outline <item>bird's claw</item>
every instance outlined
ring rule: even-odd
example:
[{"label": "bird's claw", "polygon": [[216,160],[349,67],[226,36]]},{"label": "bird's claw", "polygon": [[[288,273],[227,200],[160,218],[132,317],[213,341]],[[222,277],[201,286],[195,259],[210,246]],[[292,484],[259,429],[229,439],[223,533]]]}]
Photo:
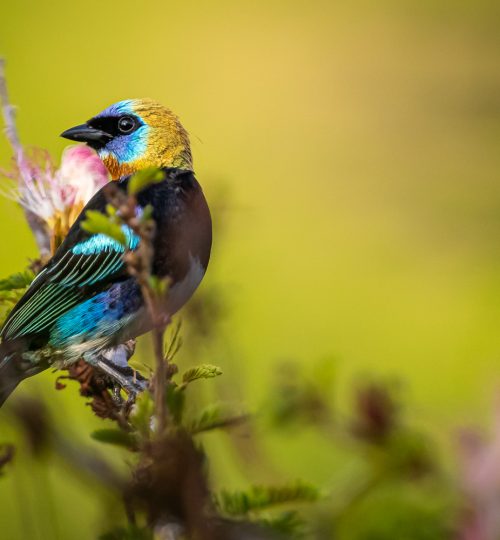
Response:
[{"label": "bird's claw", "polygon": [[117,404],[115,405],[121,406],[123,403],[123,399],[121,395],[121,386],[115,382],[114,382],[113,386],[112,397],[113,401]]},{"label": "bird's claw", "polygon": [[127,394],[127,404],[134,402],[138,394],[145,390],[148,385],[148,380],[146,379],[128,365],[128,361],[133,353],[133,349],[127,344],[105,350],[100,354],[86,360],[106,374],[113,382],[113,399],[117,404],[121,405],[123,400],[120,394],[122,388]]}]

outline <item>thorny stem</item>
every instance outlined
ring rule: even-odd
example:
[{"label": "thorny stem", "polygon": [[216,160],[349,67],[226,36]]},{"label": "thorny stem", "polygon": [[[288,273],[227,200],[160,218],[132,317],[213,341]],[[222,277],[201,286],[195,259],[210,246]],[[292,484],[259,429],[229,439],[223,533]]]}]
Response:
[{"label": "thorny stem", "polygon": [[164,330],[161,328],[155,328],[153,331],[153,339],[154,351],[156,362],[156,372],[154,378],[154,403],[157,416],[157,420],[158,434],[160,435],[164,432],[167,422],[167,416],[165,388],[167,373],[167,359],[164,358],[163,353],[163,340]]},{"label": "thorny stem", "polygon": [[[133,231],[140,235],[142,244],[150,243],[145,247],[143,255],[139,251],[138,256],[144,257],[142,262],[147,262],[147,273],[144,271],[135,273],[133,267],[129,262],[129,272],[136,276],[148,309],[153,324],[152,337],[156,368],[154,376],[154,385],[153,390],[157,424],[156,426],[159,437],[164,433],[167,423],[166,394],[165,396],[167,374],[168,370],[167,359],[164,354],[163,347],[165,326],[168,322],[162,312],[159,300],[158,295],[152,288],[149,279],[151,274],[150,270],[152,255],[151,237],[145,234],[140,226]],[[131,197],[134,201],[136,197]]]},{"label": "thorny stem", "polygon": [[[15,109],[10,103],[8,95],[5,71],[5,60],[0,57],[0,100],[5,126],[5,134],[12,148],[18,168],[21,173],[26,168],[22,166],[26,163],[25,153],[18,134],[15,121]],[[25,209],[24,211],[26,219],[33,233],[41,256],[44,257],[51,255],[50,239],[43,221],[31,212]]]},{"label": "thorny stem", "polygon": [[141,240],[136,251],[130,251],[125,254],[125,261],[129,272],[137,281],[141,289],[142,295],[153,326],[152,335],[156,369],[153,379],[154,383],[153,390],[154,403],[156,415],[156,430],[159,437],[163,434],[167,425],[168,413],[166,405],[166,382],[169,371],[168,360],[163,352],[164,333],[169,319],[163,310],[160,295],[152,286],[151,279],[152,262],[154,253],[152,245],[155,233],[155,224],[153,220],[142,221],[136,216],[137,200],[134,195],[126,195],[118,189],[113,189],[109,185],[108,197],[112,205],[117,208],[121,219]]}]

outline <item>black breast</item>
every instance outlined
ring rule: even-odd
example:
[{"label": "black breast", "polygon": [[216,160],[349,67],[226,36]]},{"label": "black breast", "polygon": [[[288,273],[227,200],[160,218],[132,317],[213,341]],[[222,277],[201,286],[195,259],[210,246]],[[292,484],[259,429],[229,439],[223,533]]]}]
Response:
[{"label": "black breast", "polygon": [[138,194],[138,201],[141,206],[152,205],[153,209],[153,216],[156,223],[155,250],[153,265],[153,274],[160,276],[170,276],[174,283],[183,279],[188,273],[192,259],[198,259],[205,270],[208,265],[211,250],[212,234],[212,227],[209,209],[202,190],[192,172],[178,169],[164,169],[167,176],[165,180],[147,188]]}]

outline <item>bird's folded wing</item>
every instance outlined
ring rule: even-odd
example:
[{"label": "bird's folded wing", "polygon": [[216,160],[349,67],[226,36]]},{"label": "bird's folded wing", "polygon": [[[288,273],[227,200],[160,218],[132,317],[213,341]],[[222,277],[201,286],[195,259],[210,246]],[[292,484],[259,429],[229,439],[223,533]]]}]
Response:
[{"label": "bird's folded wing", "polygon": [[[136,249],[140,239],[126,226],[121,226],[127,242],[126,247],[115,240],[103,234],[89,234],[80,228],[81,218],[72,228],[66,240],[44,270],[36,277],[25,294],[12,311],[3,328],[1,334],[3,339],[12,339],[22,336],[37,334],[51,327],[60,316],[76,305],[102,291],[111,283],[124,278],[127,274],[123,260],[125,249]],[[100,201],[95,199],[88,204],[86,209],[101,209]]]}]

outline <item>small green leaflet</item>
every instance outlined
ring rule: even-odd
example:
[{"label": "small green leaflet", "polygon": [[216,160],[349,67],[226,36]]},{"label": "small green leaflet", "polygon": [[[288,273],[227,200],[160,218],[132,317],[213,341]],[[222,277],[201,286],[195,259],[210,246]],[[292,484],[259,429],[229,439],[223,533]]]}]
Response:
[{"label": "small green leaflet", "polygon": [[224,513],[231,516],[239,516],[247,514],[250,512],[269,508],[278,505],[294,502],[313,502],[318,500],[321,496],[319,489],[312,485],[301,481],[296,482],[288,485],[276,486],[253,486],[247,491],[242,491],[230,492],[225,490],[221,491],[219,495],[215,497],[215,505]]},{"label": "small green leaflet", "polygon": [[132,434],[121,430],[115,429],[101,429],[95,431],[91,433],[91,437],[95,440],[105,443],[123,447],[130,449],[134,449],[137,445],[136,437]]},{"label": "small green leaflet", "polygon": [[135,428],[145,437],[148,437],[151,429],[151,421],[154,410],[154,402],[151,395],[147,390],[138,396],[130,414],[130,421]]},{"label": "small green leaflet", "polygon": [[125,234],[119,224],[114,221],[112,217],[106,215],[98,211],[88,210],[86,213],[86,219],[81,224],[81,228],[92,234],[103,234],[108,236],[115,240],[125,247],[126,247],[127,241]]},{"label": "small green leaflet", "polygon": [[226,405],[214,404],[208,406],[196,417],[189,422],[187,428],[190,433],[195,434],[201,433],[217,429],[226,429],[238,426],[248,421],[251,415],[246,414],[236,414],[230,411]]},{"label": "small green leaflet", "polygon": [[34,278],[34,273],[30,270],[24,270],[26,271],[16,273],[4,279],[0,279],[0,291],[8,291],[18,289],[24,289],[30,285]]},{"label": "small green leaflet", "polygon": [[183,383],[186,384],[199,379],[207,379],[216,377],[222,374],[222,370],[217,366],[209,364],[202,364],[186,371],[183,375]]},{"label": "small green leaflet", "polygon": [[139,171],[132,176],[129,182],[128,186],[128,190],[129,194],[134,195],[141,191],[149,185],[158,183],[164,180],[166,174],[162,170],[156,167],[149,167]]}]

